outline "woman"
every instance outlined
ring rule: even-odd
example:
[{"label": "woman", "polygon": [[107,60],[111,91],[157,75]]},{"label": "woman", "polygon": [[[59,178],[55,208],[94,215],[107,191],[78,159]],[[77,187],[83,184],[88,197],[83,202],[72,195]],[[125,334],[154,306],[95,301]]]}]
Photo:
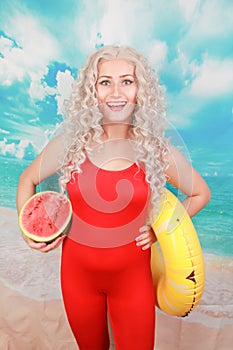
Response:
[{"label": "woman", "polygon": [[136,51],[128,47],[105,46],[91,55],[86,64],[80,71],[67,110],[68,117],[64,125],[64,135],[51,141],[42,152],[23,173],[20,179],[17,196],[17,206],[19,211],[23,204],[35,191],[36,185],[59,169],[61,171],[60,182],[61,192],[67,190],[73,206],[73,221],[68,237],[62,236],[50,244],[37,243],[25,237],[23,238],[31,248],[46,252],[56,248],[63,242],[61,270],[61,284],[65,308],[70,325],[80,349],[109,349],[109,340],[107,318],[108,312],[117,349],[151,350],[154,346],[155,320],[154,297],[150,267],[150,248],[157,238],[150,227],[152,213],[156,213],[166,180],[182,191],[186,196],[183,204],[190,216],[194,215],[206,205],[210,198],[210,192],[206,183],[179,151],[164,138],[163,124],[165,115],[163,91],[158,83],[158,78],[150,68],[146,60]]}]

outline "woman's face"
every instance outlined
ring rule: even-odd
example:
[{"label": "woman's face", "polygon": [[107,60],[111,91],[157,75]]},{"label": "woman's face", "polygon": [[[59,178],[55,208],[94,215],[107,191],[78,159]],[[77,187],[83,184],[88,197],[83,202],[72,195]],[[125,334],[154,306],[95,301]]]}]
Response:
[{"label": "woman's face", "polygon": [[137,87],[135,73],[135,66],[130,62],[126,60],[120,59],[116,59],[112,60],[106,60],[99,63],[98,68],[98,76],[96,84],[96,91],[98,102],[105,117],[112,121],[123,121],[127,117],[131,116],[134,109],[136,103],[137,91]]}]

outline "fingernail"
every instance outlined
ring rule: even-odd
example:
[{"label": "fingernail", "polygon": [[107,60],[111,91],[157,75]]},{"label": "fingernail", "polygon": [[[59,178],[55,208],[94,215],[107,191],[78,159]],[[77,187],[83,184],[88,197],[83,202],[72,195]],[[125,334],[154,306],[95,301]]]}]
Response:
[{"label": "fingernail", "polygon": [[40,246],[40,248],[46,247],[48,245],[45,243],[41,243]]}]

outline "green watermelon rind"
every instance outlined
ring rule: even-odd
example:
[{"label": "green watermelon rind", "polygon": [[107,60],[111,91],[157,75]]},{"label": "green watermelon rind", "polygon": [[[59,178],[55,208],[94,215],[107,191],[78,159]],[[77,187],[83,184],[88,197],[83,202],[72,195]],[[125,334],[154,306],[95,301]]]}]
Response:
[{"label": "green watermelon rind", "polygon": [[69,206],[69,215],[63,226],[55,233],[49,236],[45,237],[45,236],[41,237],[30,232],[26,229],[25,228],[22,223],[22,218],[24,214],[24,211],[30,201],[34,200],[35,198],[47,193],[60,196],[62,195],[57,192],[53,191],[43,191],[37,193],[33,195],[25,202],[20,211],[18,218],[18,222],[21,232],[27,237],[38,243],[43,243],[41,242],[49,243],[53,241],[60,236],[64,234],[67,234],[70,228],[72,220],[72,206],[70,201],[64,194],[64,197],[67,202]]}]

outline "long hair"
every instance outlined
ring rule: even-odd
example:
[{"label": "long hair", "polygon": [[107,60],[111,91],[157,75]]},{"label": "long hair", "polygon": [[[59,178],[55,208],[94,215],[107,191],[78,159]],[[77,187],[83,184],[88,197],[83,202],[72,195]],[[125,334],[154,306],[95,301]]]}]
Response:
[{"label": "long hair", "polygon": [[98,76],[98,64],[103,60],[123,59],[131,62],[135,67],[135,74],[137,85],[137,103],[130,132],[133,137],[136,153],[136,162],[144,164],[146,175],[146,179],[150,186],[152,195],[151,200],[153,208],[153,213],[156,213],[161,195],[166,181],[165,176],[165,167],[164,156],[167,151],[167,142],[164,136],[164,127],[166,112],[164,100],[164,92],[159,83],[158,77],[146,60],[142,55],[132,48],[125,46],[104,46],[90,55],[84,67],[79,70],[78,78],[74,84],[70,100],[66,107],[67,117],[64,123],[65,157],[62,162],[61,169],[60,183],[61,191],[64,192],[66,187],[66,183],[70,181],[72,171],[75,170],[81,172],[81,164],[86,160],[86,151],[90,149],[93,140],[100,143],[100,138],[103,133],[102,120],[102,115],[98,107],[98,103],[95,86]]}]

